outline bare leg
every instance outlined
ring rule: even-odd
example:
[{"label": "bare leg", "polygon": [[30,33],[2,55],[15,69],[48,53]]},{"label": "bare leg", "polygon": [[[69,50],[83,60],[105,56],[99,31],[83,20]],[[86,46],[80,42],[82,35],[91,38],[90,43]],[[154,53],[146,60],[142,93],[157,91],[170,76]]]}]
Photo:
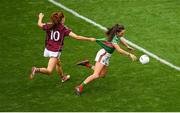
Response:
[{"label": "bare leg", "polygon": [[37,71],[39,69],[39,72],[47,75],[50,75],[55,67],[58,61],[58,59],[53,57],[51,57],[50,59],[49,57],[48,67],[47,68],[37,68]]},{"label": "bare leg", "polygon": [[55,67],[58,61],[58,59],[56,58],[51,57],[50,59],[49,57],[48,67],[46,68],[38,68],[34,67],[33,66],[32,71],[30,75],[30,76],[31,81],[34,77],[36,72],[37,73],[42,73],[48,75],[50,75]]},{"label": "bare leg", "polygon": [[84,82],[83,82],[78,86],[75,88],[76,94],[79,95],[82,93],[84,85],[85,85],[96,79],[100,77],[100,74],[102,70],[104,67],[104,65],[99,62],[96,62],[94,70],[94,73],[85,79]]},{"label": "bare leg", "polygon": [[[99,77],[104,77],[106,74],[108,70],[108,66],[104,66],[99,75],[101,76]],[[90,67],[85,66],[88,68],[94,70],[95,66],[90,64],[89,62],[88,66]]]},{"label": "bare leg", "polygon": [[100,73],[100,77],[105,77],[106,74],[108,70],[108,67],[106,66],[105,65]]},{"label": "bare leg", "polygon": [[62,66],[60,61],[59,59],[56,65],[56,70],[61,80],[61,82],[64,82],[70,79],[70,75],[64,75],[63,73]]},{"label": "bare leg", "polygon": [[63,76],[63,72],[61,64],[61,61],[59,59],[56,65],[56,70],[60,78],[64,77]]},{"label": "bare leg", "polygon": [[100,73],[102,70],[104,66],[104,65],[98,62],[96,62],[94,70],[94,73],[88,77],[84,80],[84,83],[87,84],[95,79],[99,78],[100,77]]}]

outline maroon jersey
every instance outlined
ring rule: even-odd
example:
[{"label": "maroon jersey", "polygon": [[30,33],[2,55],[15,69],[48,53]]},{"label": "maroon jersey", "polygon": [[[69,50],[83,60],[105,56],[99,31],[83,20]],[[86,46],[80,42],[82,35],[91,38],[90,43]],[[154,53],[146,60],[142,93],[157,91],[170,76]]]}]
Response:
[{"label": "maroon jersey", "polygon": [[64,43],[64,39],[66,35],[67,37],[71,31],[71,30],[67,28],[63,25],[62,24],[55,26],[51,27],[51,25],[47,24],[43,26],[43,28],[46,32],[46,34],[45,47],[49,50],[55,52],[61,51],[63,47]]}]

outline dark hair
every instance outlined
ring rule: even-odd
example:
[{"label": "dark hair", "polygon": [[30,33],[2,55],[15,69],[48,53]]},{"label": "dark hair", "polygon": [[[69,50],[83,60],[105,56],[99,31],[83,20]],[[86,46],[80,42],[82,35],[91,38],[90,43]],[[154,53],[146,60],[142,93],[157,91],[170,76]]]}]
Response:
[{"label": "dark hair", "polygon": [[58,25],[62,23],[62,19],[65,17],[63,13],[64,12],[55,12],[51,14],[50,18],[51,24],[52,22],[52,27]]},{"label": "dark hair", "polygon": [[118,33],[116,32],[120,32],[125,29],[123,25],[115,24],[112,28],[108,28],[108,32],[107,30],[106,34],[108,37],[108,41],[112,41],[113,37]]}]

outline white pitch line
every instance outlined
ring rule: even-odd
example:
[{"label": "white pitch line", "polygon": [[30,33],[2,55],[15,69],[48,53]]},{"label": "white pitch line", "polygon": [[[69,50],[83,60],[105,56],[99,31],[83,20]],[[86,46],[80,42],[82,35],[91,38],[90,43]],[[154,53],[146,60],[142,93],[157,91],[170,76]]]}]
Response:
[{"label": "white pitch line", "polygon": [[[77,17],[82,19],[83,20],[84,20],[89,23],[101,29],[102,30],[107,31],[107,28],[97,23],[90,19],[79,14],[73,10],[67,7],[60,3],[55,1],[56,0],[48,0],[48,1],[57,6],[63,9]],[[173,64],[163,59],[152,53],[141,47],[126,39],[123,40],[126,40],[127,43],[133,47],[139,50],[152,57],[153,58],[154,58],[162,63],[167,65],[168,66],[177,70],[180,71],[180,67],[176,66]]]}]

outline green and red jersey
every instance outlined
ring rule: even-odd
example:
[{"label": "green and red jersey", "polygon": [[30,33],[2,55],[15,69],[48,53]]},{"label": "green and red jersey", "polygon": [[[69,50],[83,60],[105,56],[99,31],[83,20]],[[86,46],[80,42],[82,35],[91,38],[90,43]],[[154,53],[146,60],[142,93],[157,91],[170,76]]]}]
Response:
[{"label": "green and red jersey", "polygon": [[120,42],[121,38],[122,37],[118,37],[115,35],[112,40],[113,41],[107,41],[107,38],[97,39],[96,42],[109,53],[112,54],[113,53],[115,49],[113,45],[114,44],[118,44]]}]

